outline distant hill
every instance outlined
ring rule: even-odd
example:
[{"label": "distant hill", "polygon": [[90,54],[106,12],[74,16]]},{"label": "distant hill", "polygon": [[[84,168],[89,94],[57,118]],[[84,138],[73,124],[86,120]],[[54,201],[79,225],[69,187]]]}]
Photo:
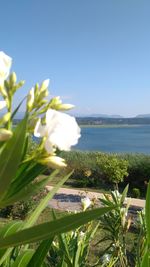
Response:
[{"label": "distant hill", "polygon": [[113,114],[115,115],[101,114],[92,114],[85,117],[93,117],[106,118],[124,118],[120,115],[117,115]]},{"label": "distant hill", "polygon": [[137,118],[113,118],[91,117],[76,117],[77,120],[80,125],[150,125],[150,117],[141,118],[135,117]]},{"label": "distant hill", "polygon": [[150,118],[150,114],[140,114],[135,117],[136,118]]}]

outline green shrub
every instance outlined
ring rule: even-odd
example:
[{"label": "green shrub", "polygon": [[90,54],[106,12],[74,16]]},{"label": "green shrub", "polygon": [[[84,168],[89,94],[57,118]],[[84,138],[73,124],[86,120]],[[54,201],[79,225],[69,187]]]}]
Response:
[{"label": "green shrub", "polygon": [[132,193],[133,191],[133,197],[138,198],[140,198],[140,189],[138,188],[133,188]]},{"label": "green shrub", "polygon": [[99,180],[98,178],[99,174],[99,170],[96,161],[96,157],[98,153],[96,152],[91,153],[91,152],[71,151],[69,152],[65,152],[61,153],[61,156],[65,158],[66,161],[68,166],[66,170],[65,171],[67,172],[71,170],[75,170],[74,171],[71,177],[77,181],[79,186],[84,186],[82,187],[88,186],[90,187],[99,185]]},{"label": "green shrub", "polygon": [[[64,152],[60,155],[66,159],[69,167],[64,171],[66,172],[70,170],[74,169],[74,174],[70,177],[75,180],[77,186],[101,188],[106,187],[110,188],[110,182],[107,175],[104,174],[103,168],[100,168],[99,164],[97,164],[97,157],[100,162],[106,161],[107,158],[115,157],[120,161],[120,167],[122,163],[126,170],[126,163],[128,166],[127,169],[128,177],[126,174],[124,177],[124,182],[120,186],[124,187],[125,185],[129,183],[131,190],[135,187],[140,188],[141,192],[141,196],[145,194],[147,188],[147,184],[150,178],[150,156],[142,154],[112,154],[97,152],[90,152],[74,151],[69,152]],[[115,167],[119,163],[113,163]],[[125,166],[124,164],[122,160],[125,160]]]},{"label": "green shrub", "polygon": [[128,169],[128,161],[124,159],[119,158],[115,155],[105,154],[104,153],[102,157],[97,156],[97,163],[103,176],[104,176],[106,180],[115,184],[118,185],[118,183],[123,182],[124,178],[128,176],[127,167]]}]

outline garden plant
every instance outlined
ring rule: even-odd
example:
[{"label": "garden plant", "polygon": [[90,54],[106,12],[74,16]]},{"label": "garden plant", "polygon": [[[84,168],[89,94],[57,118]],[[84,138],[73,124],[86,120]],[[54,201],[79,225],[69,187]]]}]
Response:
[{"label": "garden plant", "polygon": [[[12,59],[3,52],[0,52],[0,92],[2,100],[0,102],[0,109],[4,109],[5,113],[0,117],[0,208],[1,210],[22,201],[27,201],[41,190],[45,188],[46,184],[54,179],[57,175],[61,176],[62,170],[68,165],[62,155],[61,151],[69,151],[71,147],[77,143],[80,136],[80,129],[74,117],[70,116],[65,112],[74,106],[67,104],[63,104],[60,97],[47,98],[48,92],[49,80],[44,80],[41,84],[37,84],[31,88],[26,97],[22,100],[18,106],[14,108],[14,94],[24,85],[24,81],[17,82],[17,77],[14,72],[10,74],[10,70],[12,63]],[[111,245],[100,259],[92,266],[120,266],[124,267],[130,265],[126,243],[126,234],[130,225],[130,219],[127,218],[128,206],[123,207],[127,192],[127,187],[121,196],[117,191],[111,193],[111,199],[105,195],[105,197],[102,201],[104,207],[88,209],[91,202],[87,199],[83,199],[83,211],[81,212],[68,214],[61,218],[57,218],[54,211],[52,220],[41,224],[36,224],[39,217],[42,212],[47,206],[50,200],[67,179],[74,173],[70,170],[71,172],[66,173],[50,192],[48,192],[24,220],[13,220],[13,218],[4,223],[0,223],[0,266],[5,267],[46,267],[50,266],[63,267],[77,267],[90,266],[87,259],[89,248],[89,243],[98,228],[107,229],[108,235]],[[141,223],[138,252],[136,255],[135,266],[142,267],[149,267],[150,265],[150,197],[150,184],[147,191],[145,214],[140,215]],[[114,177],[112,174],[112,181],[116,184],[121,181],[126,174],[127,163],[123,161],[119,162],[113,159],[113,172],[118,171],[118,164],[123,164],[123,172],[119,171]],[[15,128],[13,122],[14,118],[24,101],[26,101],[26,110],[23,118]],[[37,145],[29,152],[30,139],[32,135],[39,139]],[[55,169],[47,176],[38,177],[48,168]],[[90,178],[91,174],[89,169],[85,169],[86,176]],[[109,168],[105,168],[106,173]]]},{"label": "garden plant", "polygon": [[[63,104],[59,97],[54,97],[49,100],[47,99],[48,93],[49,80],[45,80],[40,85],[37,83],[15,109],[13,107],[14,94],[24,85],[24,81],[17,82],[17,77],[14,72],[10,74],[10,70],[12,63],[12,59],[3,52],[0,52],[0,92],[2,99],[0,103],[0,109],[5,108],[5,113],[0,119],[0,209],[14,204],[19,201],[24,201],[29,199],[29,197],[34,195],[58,174],[66,165],[65,160],[59,156],[59,150],[70,150],[71,146],[76,144],[80,135],[80,129],[76,122],[75,118],[63,112],[74,106],[67,104]],[[13,267],[18,266],[47,266],[45,259],[47,254],[50,249],[55,236],[70,231],[99,217],[114,207],[99,208],[75,214],[71,214],[62,218],[53,220],[52,221],[36,225],[36,221],[41,213],[45,208],[60,186],[70,177],[70,172],[43,198],[37,206],[24,221],[17,221],[11,220],[4,225],[0,225],[0,266],[9,266]],[[24,117],[16,127],[13,127],[13,120],[24,100],[26,103],[26,109]],[[28,141],[31,134],[39,138],[39,143],[35,150],[28,156]],[[55,169],[48,177],[38,180],[38,176],[48,167]],[[31,243],[35,243],[39,246],[30,246]],[[74,266],[71,261],[69,266]]]}]

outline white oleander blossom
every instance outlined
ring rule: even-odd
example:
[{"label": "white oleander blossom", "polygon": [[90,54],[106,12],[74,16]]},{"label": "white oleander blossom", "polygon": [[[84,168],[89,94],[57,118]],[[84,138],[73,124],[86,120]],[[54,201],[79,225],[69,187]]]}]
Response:
[{"label": "white oleander blossom", "polygon": [[6,80],[9,74],[12,62],[12,58],[5,54],[4,52],[0,51],[0,85],[3,85],[5,78]]},{"label": "white oleander blossom", "polygon": [[81,135],[80,134],[80,129],[74,117],[73,117],[69,115],[52,109],[48,109],[46,113],[45,125],[43,125],[42,126],[40,118],[37,123],[34,131],[34,135],[37,137],[46,137],[45,146],[46,151],[49,153],[53,152],[55,148],[57,148],[61,150],[68,151],[70,150],[71,146],[76,145]]}]

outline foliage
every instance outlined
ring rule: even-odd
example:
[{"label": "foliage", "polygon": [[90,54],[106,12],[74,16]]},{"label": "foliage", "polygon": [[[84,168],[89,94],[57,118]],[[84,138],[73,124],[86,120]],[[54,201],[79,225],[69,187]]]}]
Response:
[{"label": "foliage", "polygon": [[[61,100],[56,96],[49,101],[45,98],[48,94],[48,90],[49,80],[43,81],[40,85],[38,84],[31,88],[26,98],[26,111],[24,117],[17,127],[13,127],[12,121],[23,101],[13,111],[13,99],[15,92],[25,83],[22,81],[17,84],[17,77],[15,73],[9,75],[9,71],[11,64],[11,59],[1,51],[0,56],[0,92],[3,99],[0,103],[0,108],[6,107],[6,114],[0,118],[0,209],[5,208],[18,202],[27,200],[38,192],[51,180],[55,178],[61,168],[67,165],[64,160],[57,155],[57,150],[62,147],[66,150],[70,149],[71,145],[75,144],[80,135],[80,130],[74,118],[66,114],[61,113],[62,110],[67,110],[72,106],[68,104],[62,104]],[[69,177],[72,172],[63,177],[51,191],[46,194],[46,195],[27,217],[24,221],[16,221],[12,220],[0,228],[0,266],[4,267],[8,266],[13,267],[22,265],[23,267],[36,266],[47,266],[45,260],[47,253],[51,246],[55,236],[65,233],[88,223],[92,220],[96,219],[114,208],[115,206],[99,208],[67,216],[37,225],[35,225],[38,218],[56,192]],[[40,139],[38,145],[28,154],[28,148],[29,134],[36,134]],[[47,166],[56,169],[48,177],[39,179],[39,175],[45,170]],[[31,244],[39,241],[37,249],[29,246]],[[65,132],[71,125],[73,126],[74,131],[67,131],[65,136]],[[63,130],[63,138],[61,135]]]},{"label": "foliage", "polygon": [[146,188],[146,184],[147,184],[150,178],[150,157],[149,155],[139,154],[123,154],[125,155],[120,155],[122,159],[123,158],[125,159],[129,162],[128,171],[129,175],[126,179],[127,182],[131,182],[133,186],[133,187],[138,186],[142,187],[141,186]]},{"label": "foliage", "polygon": [[143,258],[146,247],[146,225],[145,214],[145,210],[144,210],[137,212],[137,220],[135,222],[135,226],[137,230],[138,234],[137,238],[135,239],[134,244],[133,255],[135,255],[134,259],[135,265],[137,267],[141,267],[142,258]]},{"label": "foliage", "polygon": [[106,178],[109,181],[113,183],[117,184],[121,182],[123,182],[124,177],[128,176],[127,167],[128,169],[128,164],[127,160],[121,159],[114,155],[104,154],[103,157],[97,157],[97,163],[100,169],[103,173]]},{"label": "foliage", "polygon": [[95,185],[95,186],[99,184],[99,172],[98,167],[96,163],[96,157],[97,153],[93,153],[77,151],[71,151],[67,152],[63,152],[62,151],[61,156],[65,158],[66,161],[68,166],[66,169],[66,171],[70,171],[72,168],[74,171],[71,177],[77,181],[77,185],[81,187],[86,187]]},{"label": "foliage", "polygon": [[[12,124],[13,119],[23,101],[13,111],[13,99],[15,92],[25,83],[22,81],[17,84],[17,78],[15,72],[9,75],[9,71],[11,64],[11,59],[2,52],[0,52],[0,91],[3,101],[0,101],[0,108],[6,107],[6,114],[0,118],[0,208],[1,210],[20,202],[25,201],[24,209],[28,210],[28,205],[27,200],[37,194],[48,182],[53,180],[63,167],[66,167],[66,161],[60,155],[59,150],[69,150],[73,144],[75,144],[80,136],[80,130],[74,118],[60,111],[71,109],[72,105],[62,103],[59,97],[54,97],[49,101],[45,98],[48,94],[48,90],[49,80],[45,80],[41,85],[37,84],[31,88],[26,98],[26,111],[23,120],[14,128]],[[65,267],[66,266],[75,267],[88,265],[87,258],[89,247],[89,242],[91,238],[97,230],[97,219],[99,219],[101,227],[108,232],[107,238],[110,242],[110,246],[106,250],[101,258],[103,266],[131,266],[131,263],[126,244],[126,234],[129,229],[132,220],[127,216],[129,204],[125,207],[123,205],[127,192],[127,187],[121,196],[117,191],[111,192],[111,198],[107,195],[101,200],[104,206],[74,214],[70,214],[60,218],[56,218],[55,213],[53,220],[36,225],[37,220],[57,191],[70,176],[73,172],[68,173],[63,172],[64,176],[40,201],[31,211],[25,219],[17,221],[13,220],[8,221],[4,226],[0,226],[0,266],[5,267],[13,267],[17,266],[30,267],[47,267],[52,265]],[[95,158],[99,160],[94,163],[87,153],[82,163],[77,156],[76,163],[83,167],[85,178],[94,177],[98,166],[99,172],[103,171],[103,174],[110,180],[116,183],[123,180],[123,178],[127,173],[127,161],[124,159],[119,159],[115,156],[101,154],[102,159],[106,160],[102,165],[99,154],[95,153]],[[138,251],[135,258],[138,267],[150,266],[149,262],[150,232],[150,206],[149,202],[150,194],[150,186],[149,184],[146,202],[146,209],[145,218],[141,215],[141,224]],[[34,146],[31,150],[28,151],[29,137],[33,134],[40,138],[38,144]],[[39,178],[39,175],[44,172],[47,167],[56,169],[47,177]],[[87,198],[84,202],[84,208],[90,205],[90,201]]]},{"label": "foliage", "polygon": [[133,197],[138,198],[140,198],[140,189],[138,188],[133,188],[132,193],[133,191]]},{"label": "foliage", "polygon": [[[104,206],[108,207],[115,203],[118,207],[108,213],[103,215],[100,219],[100,227],[101,231],[106,231],[106,234],[104,238],[98,241],[98,243],[102,243],[107,242],[107,246],[104,251],[100,254],[100,261],[102,265],[107,267],[116,266],[124,267],[126,266],[141,267],[141,263],[146,249],[146,239],[147,241],[146,232],[146,225],[145,214],[143,210],[139,212],[133,217],[129,210],[130,206],[130,199],[126,199],[128,191],[128,185],[123,191],[122,195],[117,191],[112,191],[110,195],[104,195],[104,199],[100,199]],[[129,239],[128,241],[127,235],[131,232],[135,232],[135,235],[132,249],[131,250],[128,245]]]},{"label": "foliage", "polygon": [[53,242],[49,251],[47,258],[49,266],[56,266],[54,267],[61,266],[78,266],[83,267],[88,266],[88,255],[89,251],[90,243],[94,236],[97,230],[99,223],[94,222],[90,222],[90,223],[75,230],[64,234],[59,235]]},{"label": "foliage", "polygon": [[109,264],[106,266],[115,266],[110,264],[114,263],[116,267],[120,265],[122,267],[126,266],[130,266],[129,260],[127,256],[128,252],[127,249],[126,238],[126,234],[129,229],[131,222],[130,216],[129,218],[128,216],[128,212],[129,204],[128,202],[125,208],[124,206],[124,202],[127,194],[128,188],[129,187],[126,187],[122,195],[116,190],[111,192],[110,196],[104,194],[104,198],[100,200],[104,205],[108,207],[115,203],[116,205],[117,203],[117,208],[114,210],[105,215],[100,218],[100,227],[102,227],[102,229],[107,231],[107,237],[99,241],[100,242],[110,241],[109,246],[107,247],[101,260],[103,260],[104,255],[108,255],[109,259]]},{"label": "foliage", "polygon": [[136,187],[140,189],[141,197],[145,196],[146,191],[148,182],[150,178],[150,156],[142,154],[110,154],[98,152],[92,152],[72,151],[64,152],[60,154],[65,158],[68,165],[65,171],[69,171],[70,169],[74,169],[74,172],[71,177],[74,179],[74,183],[76,186],[100,188],[106,188],[111,189],[109,179],[110,177],[104,175],[103,170],[99,168],[97,162],[97,158],[99,158],[99,161],[103,161],[105,157],[108,158],[112,156],[117,157],[119,160],[122,159],[128,162],[128,169],[127,167],[128,176],[124,177],[124,181],[118,186],[121,188],[128,184],[130,185],[130,194],[132,194],[132,189]]}]

